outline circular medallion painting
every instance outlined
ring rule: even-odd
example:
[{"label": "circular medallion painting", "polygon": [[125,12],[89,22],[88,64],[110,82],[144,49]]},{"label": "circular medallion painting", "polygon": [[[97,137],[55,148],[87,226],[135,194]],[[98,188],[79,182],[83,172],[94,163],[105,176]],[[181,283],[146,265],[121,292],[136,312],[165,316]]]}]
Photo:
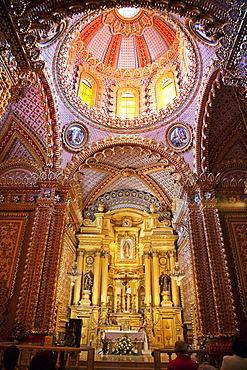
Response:
[{"label": "circular medallion painting", "polygon": [[162,256],[162,257],[159,258],[159,262],[162,267],[166,266],[167,262],[167,258]]},{"label": "circular medallion painting", "polygon": [[67,149],[71,150],[72,151],[79,151],[85,144],[88,139],[88,132],[85,126],[83,125],[79,122],[74,122],[67,124],[63,129],[63,142]]},{"label": "circular medallion painting", "polygon": [[206,44],[210,46],[214,46],[217,45],[218,41],[213,38],[210,30],[205,30],[205,26],[201,23],[197,21],[193,22],[194,21],[190,20],[188,21],[187,22],[187,26],[190,32],[194,35],[201,41]]},{"label": "circular medallion painting", "polygon": [[176,122],[169,127],[166,133],[166,139],[169,146],[179,152],[180,152],[184,151],[188,149],[192,142],[192,138],[191,129],[189,125],[183,123],[177,122]]},{"label": "circular medallion painting", "polygon": [[94,261],[94,257],[92,256],[87,256],[86,261],[87,265],[89,266],[93,265]]},{"label": "circular medallion painting", "polygon": [[67,26],[67,24],[65,20],[60,20],[62,21],[58,24],[55,22],[50,24],[50,28],[48,30],[44,28],[39,33],[38,45],[41,47],[48,46],[50,46],[53,42],[57,40],[60,35],[64,32]]}]

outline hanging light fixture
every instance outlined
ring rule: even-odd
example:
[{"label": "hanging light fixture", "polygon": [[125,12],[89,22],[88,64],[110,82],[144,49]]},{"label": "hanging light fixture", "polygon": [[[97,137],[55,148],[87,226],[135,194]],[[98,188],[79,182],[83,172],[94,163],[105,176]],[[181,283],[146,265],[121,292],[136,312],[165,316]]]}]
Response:
[{"label": "hanging light fixture", "polygon": [[77,262],[75,261],[70,271],[67,272],[67,274],[71,281],[71,285],[74,286],[76,280],[81,276],[82,272],[77,269]]},{"label": "hanging light fixture", "polygon": [[181,282],[181,281],[185,276],[185,275],[184,271],[180,270],[180,268],[178,262],[175,262],[175,265],[173,270],[170,274],[170,277],[177,282],[177,285],[180,286]]}]

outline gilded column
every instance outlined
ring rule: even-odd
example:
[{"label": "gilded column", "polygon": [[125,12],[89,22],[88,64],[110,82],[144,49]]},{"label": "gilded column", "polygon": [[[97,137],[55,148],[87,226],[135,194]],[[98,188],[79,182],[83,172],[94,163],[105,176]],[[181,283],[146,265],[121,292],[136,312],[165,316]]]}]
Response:
[{"label": "gilded column", "polygon": [[[82,275],[80,275],[80,277],[75,281],[74,292],[74,297],[73,304],[78,305],[81,298],[81,291]],[[84,261],[85,251],[80,249],[79,249],[78,253],[77,264],[77,269],[82,272],[83,270]]]},{"label": "gilded column", "polygon": [[145,301],[148,307],[151,303],[151,298],[150,300],[151,294],[151,275],[150,260],[150,256],[149,252],[144,252],[144,257],[145,275]]},{"label": "gilded column", "polygon": [[102,271],[101,290],[101,304],[102,306],[106,306],[107,302],[107,295],[108,277],[108,261],[109,253],[104,251],[102,254]]},{"label": "gilded column", "polygon": [[159,254],[157,251],[153,251],[152,256],[153,254],[153,270],[152,268],[153,282],[153,306],[160,306],[160,296],[159,277],[159,264],[158,260]]},{"label": "gilded column", "polygon": [[94,270],[94,278],[92,296],[92,304],[93,306],[97,306],[99,304],[100,280],[100,252],[101,251],[97,250],[95,255]]},{"label": "gilded column", "polygon": [[[173,302],[176,307],[180,306],[179,288],[176,281],[173,279],[171,279],[171,284],[172,300]],[[175,264],[175,251],[172,250],[168,252],[169,256],[170,266],[170,270],[173,271]]]}]

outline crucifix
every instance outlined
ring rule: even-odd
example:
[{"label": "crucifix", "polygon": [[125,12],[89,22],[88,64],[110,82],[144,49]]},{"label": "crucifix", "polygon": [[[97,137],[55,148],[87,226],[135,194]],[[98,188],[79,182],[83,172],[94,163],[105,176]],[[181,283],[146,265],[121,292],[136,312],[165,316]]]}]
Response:
[{"label": "crucifix", "polygon": [[128,287],[128,282],[131,280],[137,280],[137,277],[128,277],[128,276],[126,273],[124,277],[118,277],[114,279],[117,280],[122,280],[122,284],[125,288],[125,293],[127,293],[127,289],[131,289],[129,288]]},{"label": "crucifix", "polygon": [[116,277],[115,280],[123,282],[120,284],[124,287],[124,291],[120,287],[120,302],[121,302],[120,306],[124,311],[128,311],[131,310],[132,302],[132,295],[131,288],[129,285],[129,281],[139,279],[136,277],[128,277],[128,276],[126,273],[125,276],[120,277]]}]

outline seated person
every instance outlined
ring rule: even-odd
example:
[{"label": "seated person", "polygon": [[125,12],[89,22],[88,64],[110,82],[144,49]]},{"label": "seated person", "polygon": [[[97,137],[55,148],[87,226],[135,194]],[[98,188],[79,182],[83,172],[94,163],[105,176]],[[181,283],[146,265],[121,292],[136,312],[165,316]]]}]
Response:
[{"label": "seated person", "polygon": [[12,345],[5,349],[3,356],[3,366],[5,366],[1,369],[8,370],[12,370],[16,369],[16,366],[18,361],[19,353],[20,353],[19,349],[16,345]]},{"label": "seated person", "polygon": [[223,359],[222,365],[220,369],[223,370],[246,370],[247,368],[247,343],[239,339],[234,341],[232,345],[233,355],[231,356],[224,356]]},{"label": "seated person", "polygon": [[199,365],[199,364],[192,360],[190,358],[187,354],[187,346],[185,342],[181,341],[177,341],[174,348],[177,356],[177,358],[169,362],[167,369],[168,370],[194,370],[198,369]]},{"label": "seated person", "polygon": [[29,370],[55,370],[55,366],[52,352],[50,351],[45,350],[43,351],[38,351],[33,357],[30,364]]}]

